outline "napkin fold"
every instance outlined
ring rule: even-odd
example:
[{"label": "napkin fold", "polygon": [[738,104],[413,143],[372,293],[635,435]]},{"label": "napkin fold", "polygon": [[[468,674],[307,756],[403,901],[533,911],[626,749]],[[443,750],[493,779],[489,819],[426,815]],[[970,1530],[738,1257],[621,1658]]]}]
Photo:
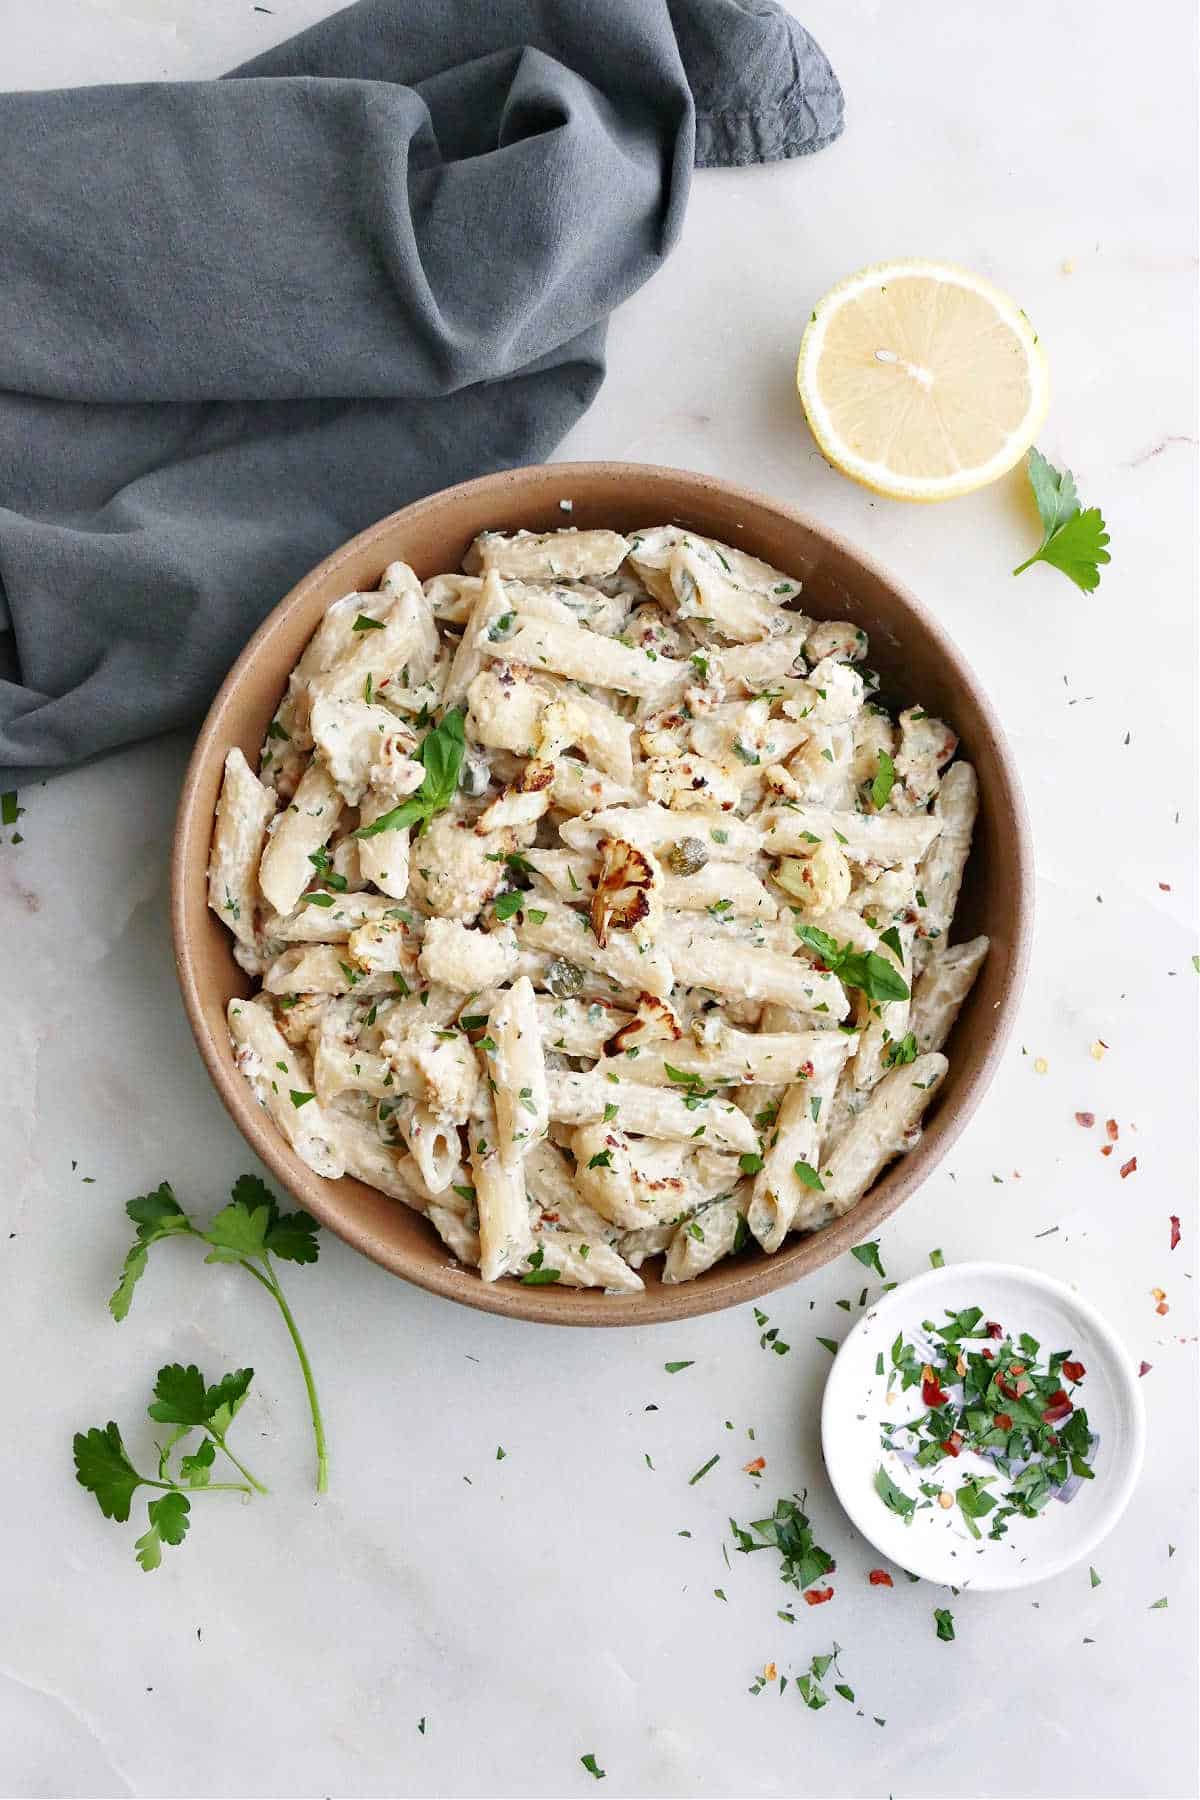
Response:
[{"label": "napkin fold", "polygon": [[414,498],[475,474],[544,459],[589,404],[603,377],[606,316],[657,269],[679,233],[693,167],[785,159],[821,148],[842,129],[842,92],[822,52],[794,19],[764,0],[361,0],[215,82],[135,84],[0,95],[0,555],[0,780],[8,784],[197,719],[253,627],[306,570],[349,535]]}]

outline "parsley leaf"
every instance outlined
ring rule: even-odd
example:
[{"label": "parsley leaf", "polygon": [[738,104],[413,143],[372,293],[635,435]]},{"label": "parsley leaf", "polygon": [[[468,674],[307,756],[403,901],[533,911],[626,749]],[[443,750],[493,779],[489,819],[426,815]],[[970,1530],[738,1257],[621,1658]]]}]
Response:
[{"label": "parsley leaf", "polygon": [[892,757],[881,748],[878,752],[878,768],[871,785],[871,798],[876,811],[882,810],[890,794],[895,781],[895,767]]},{"label": "parsley leaf", "polygon": [[916,1500],[899,1488],[891,1479],[881,1465],[877,1470],[874,1480],[875,1490],[886,1506],[892,1511],[903,1518],[906,1523],[911,1523],[916,1507]]},{"label": "parsley leaf", "polygon": [[936,1624],[936,1632],[938,1639],[942,1641],[951,1642],[955,1640],[955,1627],[952,1613],[947,1609],[938,1608],[934,1612],[934,1617]]},{"label": "parsley leaf", "polygon": [[817,1171],[806,1162],[802,1160],[794,1163],[794,1172],[804,1186],[815,1191],[824,1191],[824,1185]]},{"label": "parsley leaf", "polygon": [[1056,470],[1036,448],[1030,448],[1027,471],[1044,531],[1043,540],[1037,551],[1012,572],[1017,576],[1039,560],[1059,569],[1084,592],[1094,591],[1100,581],[1100,567],[1112,561],[1107,548],[1110,538],[1099,508],[1081,509],[1072,472]]},{"label": "parsley leaf", "polygon": [[191,1223],[178,1205],[168,1184],[164,1182],[153,1193],[137,1197],[127,1204],[126,1212],[137,1226],[136,1238],[126,1257],[117,1286],[108,1302],[110,1313],[119,1322],[127,1316],[132,1301],[134,1288],[147,1266],[149,1248],[161,1239],[179,1233],[192,1233]]},{"label": "parsley leaf", "polygon": [[135,1551],[138,1562],[143,1571],[150,1572],[161,1564],[161,1545],[178,1545],[182,1543],[189,1526],[190,1503],[182,1493],[173,1490],[148,1504],[149,1531],[135,1541]]},{"label": "parsley leaf", "polygon": [[128,1521],[132,1496],[144,1480],[130,1463],[116,1424],[111,1421],[103,1428],[95,1427],[85,1433],[76,1434],[73,1443],[76,1478],[80,1485],[94,1494],[104,1517],[122,1522]]},{"label": "parsley leaf", "polygon": [[439,724],[428,733],[415,753],[426,772],[421,785],[414,794],[370,824],[358,827],[352,835],[357,838],[368,838],[390,830],[403,829],[417,823],[423,828],[431,818],[449,805],[456,791],[459,773],[465,752],[464,715],[462,709],[454,709],[446,714]]},{"label": "parsley leaf", "polygon": [[883,1059],[885,1066],[890,1068],[911,1063],[915,1060],[918,1053],[918,1047],[915,1035],[910,1031],[903,1038],[891,1041],[884,1048]]},{"label": "parsley leaf", "polygon": [[851,1247],[851,1255],[862,1264],[876,1272],[881,1280],[886,1279],[886,1271],[881,1262],[879,1254],[879,1244],[877,1239]]}]

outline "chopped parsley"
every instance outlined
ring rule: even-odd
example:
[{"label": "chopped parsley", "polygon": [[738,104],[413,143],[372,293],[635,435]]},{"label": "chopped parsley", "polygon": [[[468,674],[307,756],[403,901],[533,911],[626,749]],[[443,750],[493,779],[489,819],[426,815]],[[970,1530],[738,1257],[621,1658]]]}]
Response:
[{"label": "chopped parsley", "polygon": [[730,1526],[738,1551],[745,1554],[773,1547],[781,1557],[779,1575],[784,1582],[801,1590],[811,1587],[834,1568],[834,1559],[814,1541],[809,1519],[803,1509],[806,1498],[804,1494],[779,1498],[772,1514],[743,1528],[731,1519]]}]

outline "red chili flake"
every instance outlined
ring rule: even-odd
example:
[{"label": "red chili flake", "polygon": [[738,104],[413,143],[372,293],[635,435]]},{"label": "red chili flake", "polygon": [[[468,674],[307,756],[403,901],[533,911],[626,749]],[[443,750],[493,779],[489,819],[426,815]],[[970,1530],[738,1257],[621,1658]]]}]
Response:
[{"label": "red chili flake", "polygon": [[1170,1248],[1173,1252],[1181,1240],[1181,1225],[1179,1217],[1175,1215],[1170,1215]]},{"label": "red chili flake", "polygon": [[835,1590],[831,1587],[821,1589],[810,1589],[804,1592],[804,1600],[810,1607],[826,1603],[833,1597]]},{"label": "red chili flake", "polygon": [[980,1353],[982,1357],[988,1360],[994,1360],[995,1353],[986,1347],[982,1347]]},{"label": "red chili flake", "polygon": [[1062,1373],[1065,1378],[1073,1383],[1077,1383],[1083,1379],[1086,1372],[1085,1366],[1080,1362],[1066,1359],[1061,1366]]},{"label": "red chili flake", "polygon": [[1095,1115],[1091,1112],[1076,1112],[1074,1116],[1078,1125],[1086,1129],[1091,1129],[1095,1123]]},{"label": "red chili flake", "polygon": [[764,1458],[760,1456],[743,1466],[743,1472],[752,1473],[761,1473],[766,1468],[766,1462]]},{"label": "red chili flake", "polygon": [[874,1569],[869,1572],[869,1581],[872,1586],[884,1586],[890,1588],[894,1586],[893,1577],[884,1569]]},{"label": "red chili flake", "polygon": [[1058,1424],[1075,1409],[1068,1395],[1060,1389],[1050,1396],[1040,1416],[1044,1422],[1051,1425]]},{"label": "red chili flake", "polygon": [[1120,1166],[1120,1177],[1124,1179],[1137,1170],[1138,1165],[1136,1155]]},{"label": "red chili flake", "polygon": [[993,1422],[995,1427],[1007,1432],[1012,1430],[1013,1422],[1011,1415],[1003,1412],[995,1413]]},{"label": "red chili flake", "polygon": [[1116,1142],[1119,1136],[1119,1128],[1117,1122],[1113,1119],[1108,1119],[1105,1126],[1107,1137],[1112,1142]]},{"label": "red chili flake", "polygon": [[1113,1147],[1112,1143],[1107,1143],[1101,1146],[1100,1154],[1107,1157],[1111,1155],[1113,1151]]},{"label": "red chili flake", "polygon": [[1164,1299],[1156,1305],[1155,1312],[1160,1316],[1166,1316],[1169,1312],[1169,1305]]},{"label": "red chili flake", "polygon": [[940,1446],[946,1454],[952,1457],[958,1457],[963,1441],[962,1433],[954,1430],[948,1439],[941,1442]]},{"label": "red chili flake", "polygon": [[558,1222],[560,1215],[556,1212],[543,1212],[542,1217],[543,1221]]},{"label": "red chili flake", "polygon": [[1156,885],[1158,885],[1159,890],[1168,893],[1172,891],[1170,883],[1160,882]]},{"label": "red chili flake", "polygon": [[949,1396],[941,1387],[930,1367],[926,1365],[922,1371],[922,1400],[927,1407],[936,1408],[946,1405]]},{"label": "red chili flake", "polygon": [[1138,1374],[1140,1378],[1151,1372],[1153,1365],[1143,1360],[1139,1365]]},{"label": "red chili flake", "polygon": [[1000,1392],[1007,1398],[1015,1400],[1019,1397],[1015,1389],[1006,1383],[1003,1376],[997,1376],[997,1386]]},{"label": "red chili flake", "polygon": [[985,1329],[989,1338],[996,1339],[1002,1338],[1004,1334],[1002,1325],[998,1322],[993,1320],[989,1320],[985,1322]]}]

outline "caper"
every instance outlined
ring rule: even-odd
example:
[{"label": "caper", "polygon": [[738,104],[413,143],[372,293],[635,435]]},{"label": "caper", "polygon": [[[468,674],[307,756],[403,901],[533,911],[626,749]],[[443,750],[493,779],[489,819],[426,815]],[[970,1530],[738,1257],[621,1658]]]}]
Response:
[{"label": "caper", "polygon": [[676,842],[672,847],[668,856],[669,866],[673,873],[683,876],[694,874],[704,867],[709,859],[707,849],[700,839],[693,837],[689,837]]},{"label": "caper", "polygon": [[562,958],[555,958],[548,965],[545,977],[545,985],[549,993],[558,998],[569,998],[578,994],[584,985],[584,974],[581,969]]}]

